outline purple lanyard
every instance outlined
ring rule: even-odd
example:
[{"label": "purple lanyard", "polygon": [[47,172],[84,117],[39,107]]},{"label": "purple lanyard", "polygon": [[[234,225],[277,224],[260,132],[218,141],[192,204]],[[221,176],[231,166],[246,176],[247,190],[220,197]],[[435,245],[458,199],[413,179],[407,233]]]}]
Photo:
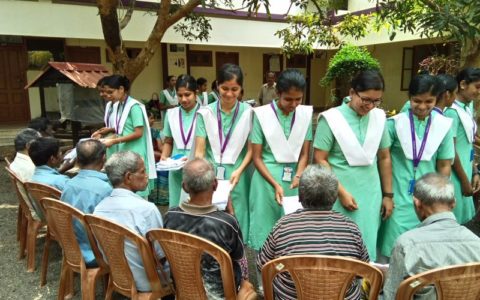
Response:
[{"label": "purple lanyard", "polygon": [[411,130],[411,134],[413,153],[413,159],[414,175],[421,160],[421,158],[423,154],[427,140],[430,128],[432,117],[430,116],[426,126],[424,135],[421,144],[421,146],[418,153],[417,154],[415,127],[412,112],[410,108],[409,112],[410,126]]},{"label": "purple lanyard", "polygon": [[[119,134],[118,129],[119,131],[119,125],[121,118],[123,114],[124,109],[129,99],[129,97],[128,96],[124,103],[119,102],[116,114],[116,125],[115,129],[117,134]],[[121,111],[120,118],[119,115],[120,107],[122,108]]]},{"label": "purple lanyard", "polygon": [[185,137],[185,135],[183,127],[183,120],[182,115],[181,108],[179,108],[179,117],[180,129],[182,140],[184,144],[184,150],[186,150],[187,145],[189,142],[191,138],[193,129],[197,115],[197,112],[199,108],[199,106],[197,103],[196,108],[194,114],[194,116],[188,132],[187,137]]},{"label": "purple lanyard", "polygon": [[[280,122],[278,114],[274,106],[273,102],[273,100],[270,104],[271,107],[276,116],[278,121]],[[295,122],[296,116],[296,111],[295,111],[292,118],[291,122],[290,131],[291,131]]]},{"label": "purple lanyard", "polygon": [[223,133],[222,120],[220,110],[220,102],[218,102],[217,107],[217,120],[218,128],[220,143],[221,150],[220,157],[220,161],[222,157],[224,152],[225,152],[226,148],[231,136],[233,126],[237,117],[239,111],[240,103],[238,103],[237,101],[235,110],[230,127],[226,136],[225,137],[225,141],[223,141]]},{"label": "purple lanyard", "polygon": [[[477,125],[474,116],[473,118],[473,114],[474,113],[470,114],[470,109],[465,103],[464,107],[466,112],[471,116],[473,123],[473,129],[472,127],[473,135],[473,140],[475,140],[475,136],[476,130]],[[455,100],[454,103],[456,105],[460,108],[463,109],[462,105],[460,104],[458,100]],[[468,107],[468,111],[467,109]]]},{"label": "purple lanyard", "polygon": [[438,107],[434,107],[433,110],[442,115],[444,115],[443,111],[439,108]]}]

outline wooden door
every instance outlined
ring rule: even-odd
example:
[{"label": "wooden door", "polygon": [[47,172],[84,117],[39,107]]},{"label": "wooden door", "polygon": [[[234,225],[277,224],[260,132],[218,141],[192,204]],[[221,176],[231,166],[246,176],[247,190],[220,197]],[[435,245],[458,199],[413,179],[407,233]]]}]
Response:
[{"label": "wooden door", "polygon": [[101,64],[101,56],[100,47],[91,47],[71,46],[65,46],[65,53],[66,61],[74,63],[84,63]]},{"label": "wooden door", "polygon": [[239,65],[239,53],[237,52],[215,52],[216,66],[216,70],[218,71],[224,64],[229,63]]},{"label": "wooden door", "polygon": [[30,120],[29,100],[27,90],[24,89],[27,83],[26,77],[27,63],[27,54],[23,45],[9,45],[7,46],[0,46],[0,123],[24,123]]},{"label": "wooden door", "polygon": [[263,54],[263,82],[266,83],[266,76],[267,72],[274,72],[277,78],[283,69],[283,55],[281,54]]}]

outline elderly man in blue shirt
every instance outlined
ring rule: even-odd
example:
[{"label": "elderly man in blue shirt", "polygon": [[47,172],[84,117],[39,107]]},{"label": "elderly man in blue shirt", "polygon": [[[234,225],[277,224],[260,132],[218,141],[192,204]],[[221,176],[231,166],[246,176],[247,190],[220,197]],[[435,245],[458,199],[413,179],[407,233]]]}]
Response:
[{"label": "elderly man in blue shirt", "polygon": [[[99,203],[96,207],[93,214],[110,220],[126,227],[144,237],[149,230],[163,227],[163,221],[160,213],[156,206],[135,193],[145,189],[148,183],[148,177],[143,159],[137,153],[130,151],[118,152],[110,157],[105,165],[105,170],[110,181],[114,188],[111,194]],[[129,264],[138,291],[144,292],[151,291],[149,281],[145,272],[141,257],[135,245],[127,240],[125,243],[125,255]],[[156,255],[159,259],[165,257],[160,247],[156,247]]]},{"label": "elderly man in blue shirt", "polygon": [[41,137],[31,142],[28,151],[29,155],[36,167],[33,175],[31,181],[48,185],[56,188],[61,191],[63,191],[65,184],[69,179],[69,177],[60,173],[56,168],[62,163],[63,158],[60,149],[60,145],[57,139],[49,137]]},{"label": "elderly man in blue shirt", "polygon": [[[86,214],[91,214],[99,203],[106,197],[110,195],[113,189],[106,174],[101,172],[105,162],[106,154],[106,148],[102,142],[92,139],[79,142],[76,147],[77,157],[77,164],[80,169],[77,175],[66,183],[61,198],[61,200],[71,205]],[[74,228],[80,248],[87,266],[96,266],[95,258],[83,227],[80,222],[74,222]]]}]

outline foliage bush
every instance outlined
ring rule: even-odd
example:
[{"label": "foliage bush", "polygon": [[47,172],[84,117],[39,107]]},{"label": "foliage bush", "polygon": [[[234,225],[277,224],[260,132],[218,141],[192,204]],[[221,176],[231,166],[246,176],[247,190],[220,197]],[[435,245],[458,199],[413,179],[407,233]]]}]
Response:
[{"label": "foliage bush", "polygon": [[350,45],[344,45],[331,59],[326,74],[321,81],[321,85],[327,85],[338,78],[351,80],[350,79],[353,75],[362,70],[371,69],[380,69],[380,64],[377,59],[373,58],[370,53],[365,47],[361,47]]},{"label": "foliage bush", "polygon": [[28,61],[29,69],[42,69],[49,61],[53,61],[53,54],[49,51],[28,51]]}]

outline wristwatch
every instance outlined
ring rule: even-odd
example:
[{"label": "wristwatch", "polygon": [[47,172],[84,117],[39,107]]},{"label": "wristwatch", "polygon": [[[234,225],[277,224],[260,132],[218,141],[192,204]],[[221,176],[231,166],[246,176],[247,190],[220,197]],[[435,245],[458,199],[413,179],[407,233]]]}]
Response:
[{"label": "wristwatch", "polygon": [[383,192],[382,195],[384,197],[391,198],[391,200],[394,196],[394,193],[389,193]]}]

